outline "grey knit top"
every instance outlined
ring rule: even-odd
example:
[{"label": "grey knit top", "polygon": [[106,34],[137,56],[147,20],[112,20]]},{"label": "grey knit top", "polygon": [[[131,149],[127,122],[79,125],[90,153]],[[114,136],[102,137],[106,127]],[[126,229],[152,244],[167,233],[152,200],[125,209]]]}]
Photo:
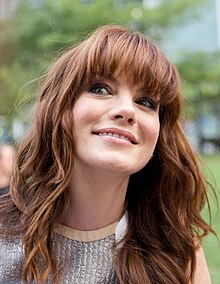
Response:
[{"label": "grey knit top", "polygon": [[[102,229],[93,231],[78,231],[60,224],[55,224],[52,235],[52,247],[56,254],[56,258],[58,270],[58,274],[62,280],[61,283],[90,284],[101,284],[108,283],[117,284],[118,282],[114,268],[113,262],[114,260],[114,254],[115,234],[117,223],[116,223]],[[0,283],[22,283],[22,271],[24,255],[23,252],[22,240],[18,237],[8,237],[6,238],[0,238]],[[53,282],[49,279],[47,283],[51,283]]]}]

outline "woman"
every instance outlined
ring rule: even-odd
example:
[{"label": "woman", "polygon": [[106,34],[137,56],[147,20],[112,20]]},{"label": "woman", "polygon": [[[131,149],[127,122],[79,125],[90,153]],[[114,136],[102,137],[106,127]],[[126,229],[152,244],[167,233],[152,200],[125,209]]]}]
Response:
[{"label": "woman", "polygon": [[12,173],[14,156],[15,156],[15,151],[12,145],[5,143],[1,143],[0,146],[0,191],[1,189],[0,193],[6,191],[4,190],[8,190]]},{"label": "woman", "polygon": [[17,159],[17,169],[13,179],[9,196],[4,196],[1,200],[1,241],[2,245],[0,270],[1,280],[19,281],[22,277],[24,282],[51,283],[193,283],[206,284],[211,282],[201,246],[202,238],[213,230],[201,217],[200,213],[207,199],[206,183],[199,170],[195,156],[186,139],[180,125],[181,98],[179,90],[179,77],[175,68],[153,42],[138,32],[132,32],[123,27],[105,26],[93,33],[89,38],[65,53],[56,61],[49,72],[41,89],[33,127],[20,146]]}]

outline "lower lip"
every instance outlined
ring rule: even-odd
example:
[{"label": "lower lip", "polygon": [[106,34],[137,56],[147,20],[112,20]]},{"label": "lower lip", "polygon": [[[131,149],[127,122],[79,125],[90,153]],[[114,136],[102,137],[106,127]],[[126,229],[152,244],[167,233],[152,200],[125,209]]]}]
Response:
[{"label": "lower lip", "polygon": [[104,140],[105,141],[113,143],[118,145],[130,147],[135,145],[130,142],[130,141],[118,138],[113,136],[101,135],[95,135],[98,137]]}]

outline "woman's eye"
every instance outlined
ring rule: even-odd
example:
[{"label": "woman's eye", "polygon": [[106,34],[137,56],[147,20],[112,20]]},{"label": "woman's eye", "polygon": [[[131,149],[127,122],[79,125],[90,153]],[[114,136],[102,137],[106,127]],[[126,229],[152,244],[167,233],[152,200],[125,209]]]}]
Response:
[{"label": "woman's eye", "polygon": [[110,92],[107,86],[100,84],[95,84],[97,85],[92,85],[89,90],[89,92],[96,94],[110,94]]},{"label": "woman's eye", "polygon": [[139,98],[136,102],[138,103],[136,104],[142,105],[148,108],[155,109],[156,109],[156,105],[154,101],[148,98],[144,97],[145,98]]}]

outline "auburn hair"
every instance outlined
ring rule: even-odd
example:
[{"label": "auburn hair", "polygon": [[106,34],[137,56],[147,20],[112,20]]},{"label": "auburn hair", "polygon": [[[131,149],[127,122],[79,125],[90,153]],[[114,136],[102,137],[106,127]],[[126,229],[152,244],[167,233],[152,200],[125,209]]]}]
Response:
[{"label": "auburn hair", "polygon": [[[17,157],[17,167],[11,185],[9,194],[1,197],[0,202],[0,211],[1,223],[5,225],[0,227],[1,233],[14,234],[21,234],[23,239],[25,258],[23,273],[24,281],[34,280],[38,282],[45,282],[51,274],[54,282],[59,281],[56,266],[55,255],[50,246],[51,230],[56,218],[68,206],[68,198],[67,189],[74,163],[74,142],[72,130],[72,115],[74,103],[81,91],[82,87],[98,75],[105,77],[113,75],[118,76],[125,76],[130,82],[144,84],[149,95],[159,97],[160,103],[159,117],[160,121],[160,133],[153,157],[143,169],[131,176],[127,191],[125,208],[128,213],[128,229],[122,244],[117,250],[115,258],[115,268],[120,283],[136,283],[140,284],[153,283],[179,283],[186,284],[194,277],[196,262],[195,257],[197,246],[205,235],[213,229],[202,219],[200,213],[207,199],[207,184],[199,168],[196,156],[188,143],[180,124],[181,100],[178,72],[154,42],[139,32],[131,31],[124,27],[116,26],[104,26],[93,33],[85,40],[62,54],[52,66],[45,79],[39,94],[34,122],[30,130],[19,146]],[[43,259],[44,263],[43,271],[38,265]],[[10,215],[10,226],[7,224]]]}]

